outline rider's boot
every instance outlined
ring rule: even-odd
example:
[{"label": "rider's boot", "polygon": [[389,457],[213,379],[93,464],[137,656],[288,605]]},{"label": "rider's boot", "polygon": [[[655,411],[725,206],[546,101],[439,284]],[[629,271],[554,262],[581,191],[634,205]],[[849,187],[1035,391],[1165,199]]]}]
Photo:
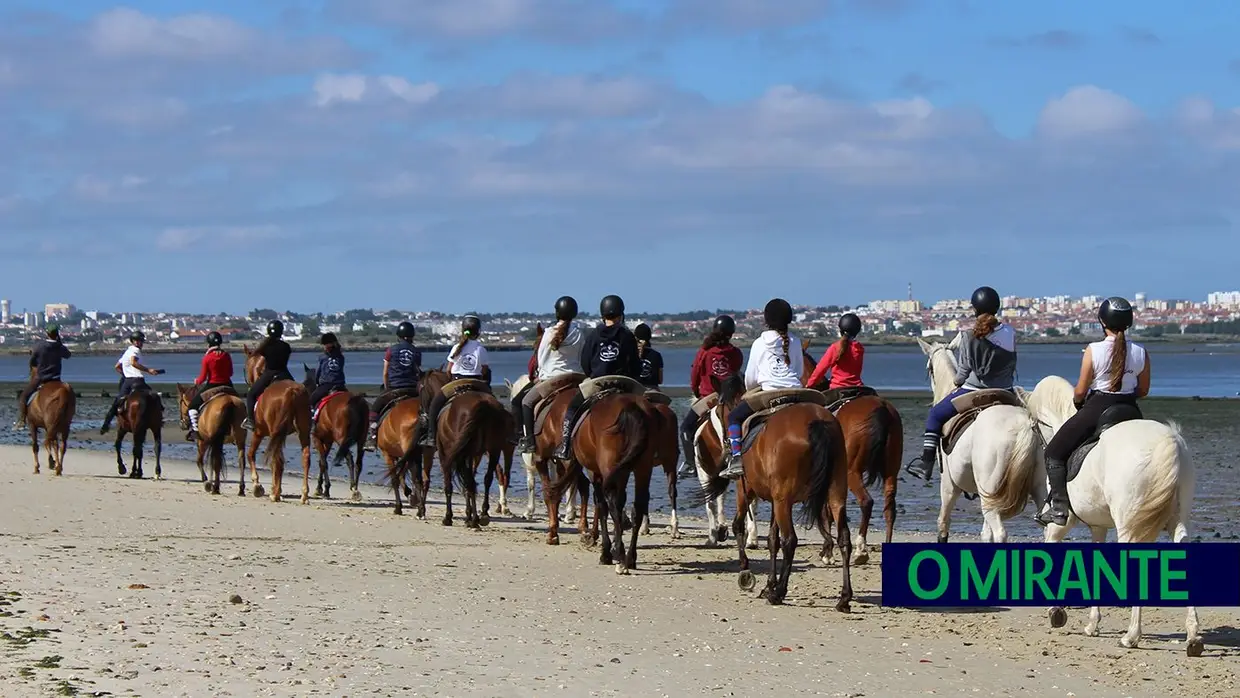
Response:
[{"label": "rider's boot", "polygon": [[921,456],[910,461],[906,466],[907,472],[928,482],[931,478],[935,467],[940,436],[932,432],[925,432],[923,439],[923,451]]},{"label": "rider's boot", "polygon": [[727,464],[725,469],[719,473],[719,477],[732,480],[740,478],[744,473],[742,456],[741,451],[742,446],[741,429],[741,425],[729,425],[728,430],[728,435],[729,455]]},{"label": "rider's boot", "polygon": [[198,410],[190,409],[187,413],[190,426],[186,439],[189,442],[194,442],[198,437],[198,424],[199,414]]},{"label": "rider's boot", "polygon": [[1066,492],[1067,467],[1065,462],[1061,460],[1048,458],[1046,462],[1049,490],[1046,506],[1034,517],[1036,522],[1044,526],[1053,523],[1060,526],[1066,526],[1068,517],[1070,505]]}]

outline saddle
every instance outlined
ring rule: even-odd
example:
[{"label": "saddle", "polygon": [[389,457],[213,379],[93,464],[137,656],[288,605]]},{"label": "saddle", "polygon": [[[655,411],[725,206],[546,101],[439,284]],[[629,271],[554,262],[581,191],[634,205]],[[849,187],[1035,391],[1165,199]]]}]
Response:
[{"label": "saddle", "polygon": [[845,405],[854,400],[862,397],[877,396],[877,391],[869,386],[858,386],[856,387],[848,387],[824,390],[822,392],[826,401],[828,410],[835,414]]},{"label": "saddle", "polygon": [[585,379],[581,374],[569,374],[564,376],[548,379],[553,383],[557,382],[547,395],[536,403],[534,408],[535,416],[535,435],[541,434],[547,416],[556,398],[564,392],[571,389],[577,389]]},{"label": "saddle", "polygon": [[790,406],[806,403],[826,407],[826,400],[824,394],[816,390],[804,388],[792,388],[766,391],[756,390],[746,394],[743,399],[755,410],[754,414],[747,418],[742,425],[742,439],[741,454],[746,453],[764,429],[770,417],[774,414]]},{"label": "saddle", "polygon": [[214,399],[222,395],[238,396],[237,392],[233,386],[223,385],[225,386],[219,386],[203,391],[200,395],[203,407]]},{"label": "saddle", "polygon": [[1002,389],[984,389],[972,391],[953,399],[952,402],[957,411],[957,415],[953,417],[945,424],[941,446],[943,453],[949,455],[954,446],[973,423],[981,412],[990,407],[1000,405],[1023,407],[1023,404],[1014,392]]},{"label": "saddle", "polygon": [[[483,380],[466,378],[448,382],[440,389],[446,399],[443,406],[443,410],[447,410],[448,406],[458,397],[467,393],[480,392],[492,393],[491,386]],[[429,408],[429,402],[423,409]]]},{"label": "saddle", "polygon": [[579,388],[585,398],[575,416],[574,422],[570,431],[570,442],[574,439],[581,425],[593,407],[603,400],[614,395],[630,394],[648,397],[647,388],[639,382],[626,376],[605,376],[594,379],[587,379],[582,381]]},{"label": "saddle", "polygon": [[1081,469],[1085,460],[1098,443],[1103,433],[1110,428],[1120,423],[1144,418],[1140,410],[1136,405],[1116,404],[1106,409],[1100,416],[1094,433],[1083,443],[1074,450],[1069,458],[1067,465],[1067,482],[1071,482],[1077,475]]},{"label": "saddle", "polygon": [[334,389],[321,399],[314,407],[311,417],[316,418],[323,407],[333,398],[343,393],[347,393],[347,390],[338,389]]},{"label": "saddle", "polygon": [[418,397],[418,391],[408,388],[397,388],[382,394],[375,401],[381,400],[385,396],[390,394],[394,397],[388,402],[384,406],[377,416],[376,424],[380,424],[397,404],[409,399]]}]

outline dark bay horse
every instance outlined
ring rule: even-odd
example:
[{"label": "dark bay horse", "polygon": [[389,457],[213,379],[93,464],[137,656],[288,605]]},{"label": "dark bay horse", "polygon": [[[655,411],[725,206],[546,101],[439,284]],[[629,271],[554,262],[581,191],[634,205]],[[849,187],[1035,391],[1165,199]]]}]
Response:
[{"label": "dark bay horse", "polygon": [[64,458],[72,422],[76,408],[76,394],[68,383],[57,381],[50,381],[41,385],[31,401],[27,415],[27,425],[30,430],[35,474],[40,474],[39,445],[38,441],[40,428],[44,431],[44,445],[48,452],[48,467],[58,476],[62,475]]},{"label": "dark bay horse", "polygon": [[[847,451],[849,488],[858,502],[861,514],[852,563],[859,565],[869,561],[867,537],[874,501],[867,489],[882,477],[884,494],[884,513],[886,521],[886,543],[892,542],[896,510],[896,494],[903,450],[903,426],[899,411],[891,402],[878,396],[870,395],[853,399],[840,408],[835,415],[844,432]],[[824,545],[820,556],[825,564],[831,561],[833,551],[833,540],[824,526]],[[814,370],[815,362],[803,347],[806,378]],[[825,379],[821,384],[808,387],[825,392],[827,388]],[[825,523],[829,526],[829,517]]]},{"label": "dark bay horse", "polygon": [[[846,521],[847,478],[844,436],[838,421],[826,408],[812,403],[788,405],[772,414],[744,457],[744,474],[738,482],[740,500],[734,525],[738,546],[741,574],[738,583],[746,590],[754,588],[754,581],[743,541],[745,532],[744,501],[755,497],[771,502],[771,519],[768,540],[771,563],[767,584],[762,594],[770,604],[781,604],[785,598],[798,540],[793,519],[793,504],[801,503],[804,523],[822,529],[825,525],[824,517],[831,516],[837,525],[837,537],[843,552],[843,585],[836,609],[847,613],[853,595],[850,574],[851,541]],[[729,411],[741,402],[745,391],[743,378],[732,375],[722,381],[712,378],[724,409]],[[726,491],[729,481],[714,477],[704,490],[703,496],[710,497]]]},{"label": "dark bay horse", "polygon": [[[338,447],[333,465],[338,467],[342,461],[348,463],[352,501],[361,501],[362,497],[359,488],[359,481],[363,466],[364,447],[369,425],[369,404],[363,396],[346,391],[331,394],[323,404],[313,425],[312,441],[319,456],[320,470],[315,495],[330,499],[330,475],[328,471],[327,456],[333,446]],[[305,372],[304,387],[311,394],[317,387],[317,370],[302,364]],[[311,409],[318,407],[311,404]]]},{"label": "dark bay horse", "polygon": [[591,545],[593,540],[587,528],[587,500],[589,492],[589,480],[581,469],[560,464],[553,478],[551,467],[553,463],[559,463],[551,457],[559,447],[562,431],[555,426],[562,424],[569,404],[578,388],[572,387],[561,391],[553,397],[550,406],[546,408],[545,426],[535,439],[535,451],[532,456],[533,464],[540,477],[545,505],[548,513],[548,531],[547,544],[559,546],[560,506],[561,498],[568,489],[568,484],[558,489],[553,488],[553,483],[569,477],[570,472],[575,479],[580,500],[578,529],[584,544]]},{"label": "dark bay horse", "polygon": [[[387,467],[387,480],[392,485],[396,501],[394,512],[397,516],[403,514],[401,492],[402,488],[410,496],[410,505],[416,505],[418,518],[425,518],[426,514],[423,490],[423,471],[416,467],[416,460],[422,460],[424,471],[429,471],[432,465],[433,453],[414,443],[414,433],[420,414],[420,399],[415,396],[398,401],[383,417],[377,435],[377,447],[384,457]],[[416,449],[415,467],[405,469],[407,472],[398,474],[396,464],[404,455]],[[419,495],[415,502],[414,492]]]},{"label": "dark bay horse", "polygon": [[[583,468],[593,485],[596,510],[596,523],[602,526],[601,564],[615,564],[617,574],[627,574],[637,566],[637,544],[641,523],[649,513],[650,481],[660,444],[664,442],[664,418],[644,395],[617,393],[600,399],[582,419],[573,443],[574,458],[550,488],[549,499],[557,503],[566,489],[579,481]],[[626,497],[630,475],[634,480],[634,513],[630,545],[626,553],[623,541]],[[609,532],[613,526],[616,534],[614,542]],[[678,438],[674,427],[670,439]]]},{"label": "dark bay horse", "polygon": [[[679,420],[670,406],[662,402],[652,401],[655,412],[665,421],[661,431],[662,437],[656,447],[656,464],[662,466],[667,482],[670,511],[669,536],[674,540],[679,539],[679,532],[677,510],[677,486],[680,449],[678,430]],[[651,534],[648,513],[641,521],[643,535]]]},{"label": "dark bay horse", "polygon": [[153,449],[155,460],[155,480],[162,480],[161,462],[163,411],[162,403],[158,395],[145,386],[126,397],[117,414],[117,426],[115,448],[119,475],[126,475],[126,470],[121,454],[121,447],[125,434],[133,433],[132,466],[129,472],[129,478],[139,479],[144,476],[142,466],[143,448],[147,431],[151,432],[154,444]]},{"label": "dark bay horse", "polygon": [[[266,461],[272,472],[271,502],[280,502],[285,461],[283,450],[288,435],[296,430],[300,442],[303,473],[302,504],[309,504],[310,442],[310,418],[309,395],[303,385],[295,381],[286,379],[273,382],[263,393],[255,409],[254,428],[247,451],[255,497],[262,497],[265,493],[259,481],[256,456],[259,448],[265,438],[270,438],[266,452]],[[243,347],[247,356],[245,368],[246,382],[252,385],[264,368],[265,361],[260,355],[252,353],[248,347]]]},{"label": "dark bay horse", "polygon": [[[242,426],[245,415],[245,404],[243,399],[235,394],[220,394],[204,403],[199,415],[199,429],[196,441],[197,453],[196,463],[207,493],[220,494],[221,477],[225,465],[224,444],[231,440],[236,446],[238,453],[239,485],[238,496],[244,496],[245,484],[245,455],[246,429]],[[180,424],[183,429],[189,429],[190,425],[188,412],[196,387],[177,384]],[[204,457],[209,462],[214,480],[209,483],[204,466]]]}]

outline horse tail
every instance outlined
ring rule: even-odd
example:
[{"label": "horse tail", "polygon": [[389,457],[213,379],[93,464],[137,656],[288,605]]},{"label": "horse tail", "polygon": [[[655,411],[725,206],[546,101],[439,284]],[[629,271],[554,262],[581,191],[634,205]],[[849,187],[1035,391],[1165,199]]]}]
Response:
[{"label": "horse tail", "polygon": [[339,467],[344,460],[346,455],[355,447],[365,441],[369,424],[369,407],[364,398],[359,395],[351,395],[347,404],[347,413],[349,421],[345,439],[339,446],[333,460],[333,465]]},{"label": "horse tail", "polygon": [[1038,446],[1036,442],[1039,437],[1038,425],[1035,417],[1031,417],[1024,428],[1018,429],[1012,442],[1002,457],[1004,465],[1002,474],[996,490],[992,493],[979,493],[984,503],[999,513],[1002,520],[1016,516],[1024,510],[1029,497],[1037,462],[1036,450]]},{"label": "horse tail", "polygon": [[892,415],[890,405],[885,401],[881,401],[878,409],[871,412],[869,420],[866,426],[868,450],[866,457],[864,473],[864,485],[867,489],[885,475],[887,442],[891,434]]},{"label": "horse tail", "polygon": [[[1143,490],[1145,496],[1132,518],[1125,522],[1129,540],[1133,542],[1152,542],[1156,540],[1160,532],[1174,519],[1184,507],[1182,502],[1176,501],[1187,492],[1189,498],[1194,484],[1189,451],[1177,424],[1169,423],[1167,435],[1158,441],[1152,451],[1146,467]],[[1184,489],[1181,475],[1187,476],[1188,487]]]},{"label": "horse tail", "polygon": [[483,398],[466,417],[452,450],[447,453],[447,462],[452,469],[453,476],[461,488],[471,494],[476,494],[477,486],[471,455],[479,440],[493,424],[503,424],[507,412],[497,400]]},{"label": "horse tail", "polygon": [[824,512],[833,480],[836,453],[843,445],[842,433],[838,427],[834,428],[831,422],[819,419],[809,423],[810,479],[808,496],[801,509],[801,517],[803,524],[822,531],[825,526]]},{"label": "horse tail", "polygon": [[208,441],[208,453],[209,463],[213,472],[222,472],[225,466],[224,451],[224,445],[231,432],[236,413],[240,406],[234,400],[226,400],[221,406],[219,416],[219,424],[215,432],[210,437]]},{"label": "horse tail", "polygon": [[622,408],[612,425],[608,428],[607,433],[622,436],[625,447],[614,468],[604,483],[604,487],[615,485],[626,481],[635,462],[646,452],[650,440],[651,424],[656,418],[649,409],[638,402],[634,400]]}]

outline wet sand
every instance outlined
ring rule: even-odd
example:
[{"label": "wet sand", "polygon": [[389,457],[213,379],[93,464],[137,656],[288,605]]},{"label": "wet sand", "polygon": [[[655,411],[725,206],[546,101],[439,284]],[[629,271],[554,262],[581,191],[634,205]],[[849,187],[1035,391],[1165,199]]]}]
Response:
[{"label": "wet sand", "polygon": [[[1207,654],[1193,661],[1184,657],[1182,612],[1172,608],[1147,611],[1143,649],[1129,652],[1117,645],[1128,611],[1106,610],[1101,638],[1083,637],[1084,610],[1073,610],[1068,628],[1051,631],[1042,609],[1002,609],[949,613],[881,608],[878,560],[853,570],[857,598],[849,615],[834,611],[840,570],[811,562],[819,536],[803,533],[787,605],[775,608],[736,587],[735,548],[703,549],[700,529],[687,525],[683,540],[670,542],[661,516],[641,546],[638,572],[622,578],[568,534],[559,548],[544,545],[544,523],[496,519],[483,531],[441,527],[442,503],[432,499],[429,522],[392,515],[388,493],[368,486],[363,504],[237,498],[234,483],[218,498],[203,493],[192,464],[165,461],[165,482],[119,479],[109,454],[70,450],[64,478],[32,474],[28,448],[0,447],[4,565],[0,566],[1,677],[6,695],[109,694],[152,696],[343,695],[753,695],[763,692],[828,695],[1230,696],[1240,692],[1240,609],[1200,609]],[[765,552],[754,553],[756,573],[765,573]],[[290,477],[285,497],[301,493]]]}]

